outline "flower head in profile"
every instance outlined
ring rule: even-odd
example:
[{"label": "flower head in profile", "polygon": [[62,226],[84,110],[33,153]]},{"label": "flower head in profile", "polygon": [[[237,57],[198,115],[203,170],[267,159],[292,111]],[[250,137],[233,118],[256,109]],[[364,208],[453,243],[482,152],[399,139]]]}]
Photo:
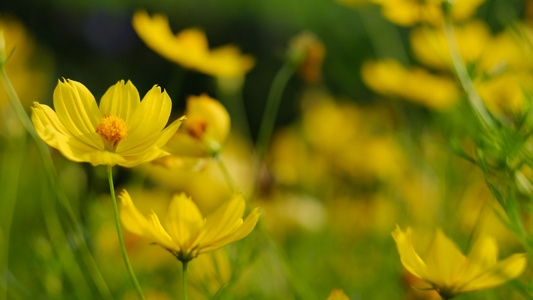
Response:
[{"label": "flower head in profile", "polygon": [[339,289],[335,288],[337,289],[333,289],[327,299],[328,300],[349,300],[349,297],[345,294],[343,290]]},{"label": "flower head in profile", "polygon": [[187,100],[186,111],[187,120],[183,122],[183,127],[170,139],[165,148],[169,152],[174,155],[189,157],[204,157],[212,155],[220,151],[230,131],[231,123],[230,117],[225,107],[218,101],[204,94],[197,96],[189,96]]},{"label": "flower head in profile", "polygon": [[526,264],[526,254],[515,254],[498,262],[498,248],[493,238],[487,236],[479,238],[473,246],[468,256],[463,255],[456,245],[440,230],[437,231],[430,246],[425,259],[421,258],[415,250],[413,245],[411,229],[409,228],[404,232],[398,226],[392,234],[397,246],[403,266],[413,275],[429,283],[443,298],[448,299],[458,294],[494,287],[516,278],[524,271]]},{"label": "flower head in profile", "polygon": [[200,254],[210,252],[247,236],[254,228],[259,218],[259,213],[256,207],[243,221],[242,217],[245,209],[245,201],[241,194],[236,194],[205,219],[194,202],[184,194],[175,195],[169,205],[165,226],[162,226],[157,216],[153,211],[146,217],[141,214],[134,205],[129,194],[124,190],[119,197],[122,203],[121,220],[124,227],[133,234],[146,238],[152,242],[158,244],[172,253],[180,260],[186,262],[196,257]]},{"label": "flower head in profile", "polygon": [[171,29],[167,17],[163,15],[157,14],[150,17],[146,11],[139,11],[134,14],[132,23],[135,30],[141,39],[151,48],[160,55],[169,60],[179,64],[186,68],[192,69],[216,77],[237,77],[242,76],[250,70],[254,65],[254,60],[251,56],[245,55],[241,55],[240,51],[236,46],[230,45],[223,46],[213,49],[209,49],[207,38],[201,30],[193,28],[184,30],[175,35]]},{"label": "flower head in profile", "polygon": [[81,83],[68,79],[58,83],[53,96],[55,111],[48,106],[35,102],[32,108],[32,120],[39,136],[49,145],[59,150],[64,156],[73,161],[80,162],[88,162],[95,166],[102,165],[132,167],[169,154],[161,149],[178,129],[184,118],[178,119],[165,128],[170,115],[172,102],[165,90],[161,92],[161,87],[154,86],[141,101],[137,90],[130,80],[126,83],[122,80],[108,89],[102,98],[98,107],[93,96],[87,88]]}]

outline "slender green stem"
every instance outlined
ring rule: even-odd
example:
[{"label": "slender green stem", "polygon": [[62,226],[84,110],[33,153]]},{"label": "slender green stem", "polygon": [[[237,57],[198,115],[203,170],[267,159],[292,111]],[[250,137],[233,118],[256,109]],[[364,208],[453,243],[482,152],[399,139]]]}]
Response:
[{"label": "slender green stem", "polygon": [[183,269],[183,273],[182,280],[183,286],[184,300],[188,300],[187,283],[187,277],[188,261],[182,261]]},{"label": "slender green stem", "polygon": [[279,106],[281,102],[284,89],[292,76],[295,72],[298,65],[293,61],[286,59],[285,63],[275,76],[269,92],[264,114],[261,123],[258,137],[256,145],[257,154],[259,162],[261,162],[265,153],[271,138],[275,123]]},{"label": "slender green stem", "polygon": [[30,119],[26,113],[14,88],[11,83],[2,62],[0,66],[0,79],[7,93],[13,108],[17,116],[22,124],[35,142],[41,157],[46,174],[52,188],[56,191],[60,205],[66,212],[69,220],[74,228],[74,236],[77,241],[77,245],[80,250],[82,258],[86,264],[100,294],[106,299],[111,299],[113,298],[109,289],[98,268],[83,236],[83,231],[61,186],[57,180],[57,175],[49,152],[47,146],[39,137]]},{"label": "slender green stem", "polygon": [[[57,213],[56,207],[52,197],[44,197],[45,201],[40,201],[43,212],[43,216],[46,229],[47,230],[50,242],[53,247],[56,257],[61,263],[64,271],[71,281],[78,299],[91,298],[91,291],[85,279],[84,274],[78,263],[76,262],[76,258],[68,242],[67,237]],[[48,195],[48,192],[43,192],[44,195]],[[46,184],[43,189],[47,188]]]},{"label": "slender green stem", "polygon": [[140,299],[145,299],[141,288],[138,282],[134,273],[128,257],[122,235],[119,216],[117,203],[115,193],[112,171],[112,166],[108,166],[107,172],[108,176],[108,180],[110,188],[110,192],[112,200],[114,212],[115,222],[118,237],[125,264],[132,282]]},{"label": "slender green stem", "polygon": [[214,158],[217,162],[221,170],[229,188],[233,192],[235,191],[237,187],[236,184],[228,170],[220,154],[215,154]]},{"label": "slender green stem", "polygon": [[[9,252],[10,236],[13,214],[15,208],[19,184],[20,169],[23,153],[21,150],[24,146],[26,140],[25,136],[21,138],[15,137],[15,147],[9,147],[10,142],[4,154],[1,167],[0,180],[1,201],[0,202],[1,212],[0,229],[0,243],[2,246],[0,249],[0,272],[5,274],[9,268]],[[7,276],[0,276],[0,299],[7,299],[8,287],[7,280]]]},{"label": "slender green stem", "polygon": [[445,35],[454,68],[457,76],[476,114],[485,128],[489,129],[494,128],[495,125],[493,120],[477,91],[471,78],[470,77],[465,64],[461,56],[454,29],[453,23],[448,15],[445,20],[444,29]]}]

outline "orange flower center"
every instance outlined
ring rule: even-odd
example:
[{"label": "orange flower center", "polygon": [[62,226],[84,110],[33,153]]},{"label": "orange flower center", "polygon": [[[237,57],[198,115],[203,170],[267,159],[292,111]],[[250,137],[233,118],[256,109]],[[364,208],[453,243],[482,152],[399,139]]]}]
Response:
[{"label": "orange flower center", "polygon": [[100,134],[106,142],[108,144],[105,146],[110,146],[113,151],[120,140],[124,139],[127,135],[128,129],[128,125],[119,117],[106,114],[99,124],[96,129],[96,133]]}]

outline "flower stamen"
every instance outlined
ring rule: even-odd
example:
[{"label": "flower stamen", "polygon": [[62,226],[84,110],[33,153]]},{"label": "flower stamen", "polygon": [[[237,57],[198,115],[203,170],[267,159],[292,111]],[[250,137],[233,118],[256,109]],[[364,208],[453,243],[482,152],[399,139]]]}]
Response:
[{"label": "flower stamen", "polygon": [[96,133],[100,134],[106,143],[106,147],[109,146],[111,150],[115,150],[118,144],[118,142],[126,137],[129,127],[120,117],[115,116],[106,114],[99,124],[96,129]]}]

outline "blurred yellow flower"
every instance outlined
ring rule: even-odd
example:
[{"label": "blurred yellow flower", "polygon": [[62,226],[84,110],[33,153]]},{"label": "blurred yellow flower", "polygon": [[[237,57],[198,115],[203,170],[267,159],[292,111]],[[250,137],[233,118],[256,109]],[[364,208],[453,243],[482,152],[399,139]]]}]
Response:
[{"label": "blurred yellow flower", "polygon": [[205,157],[219,152],[230,131],[230,117],[224,106],[218,101],[204,94],[197,96],[189,96],[187,100],[186,112],[187,120],[183,122],[183,127],[171,138],[167,144],[165,149],[174,155],[192,157]]},{"label": "blurred yellow flower", "polygon": [[[382,6],[382,14],[391,21],[399,25],[406,26],[412,26],[418,23],[428,23],[434,25],[441,25],[444,19],[444,14],[442,8],[444,0],[374,0],[372,1]],[[464,20],[474,14],[478,6],[482,4],[485,0],[463,0],[459,1],[454,1],[451,10],[452,17],[456,20]]]},{"label": "blurred yellow flower", "polygon": [[448,299],[458,294],[494,287],[516,278],[525,270],[527,259],[525,254],[515,254],[501,261],[498,261],[498,248],[493,238],[485,236],[478,239],[467,257],[463,255],[456,245],[439,229],[435,235],[424,260],[422,260],[414,248],[411,231],[409,227],[405,233],[398,226],[392,234],[397,246],[403,266],[415,276],[428,282],[443,298]]},{"label": "blurred yellow flower", "polygon": [[245,201],[241,194],[236,194],[228,201],[223,204],[207,218],[203,218],[196,204],[184,194],[175,195],[169,205],[166,223],[166,231],[161,224],[156,214],[152,212],[145,218],[134,205],[129,194],[124,190],[119,197],[122,203],[121,220],[127,230],[135,234],[148,239],[166,249],[176,256],[181,262],[186,262],[196,257],[200,254],[210,252],[247,236],[254,228],[259,218],[258,208],[254,209],[243,222],[242,216],[245,209]]},{"label": "blurred yellow flower", "polygon": [[[418,27],[412,30],[410,36],[410,40],[413,51],[418,61],[430,67],[447,70],[452,69],[452,62],[443,28]],[[457,41],[462,59],[468,64],[476,63],[492,39],[489,27],[485,23],[478,21],[472,21],[465,24],[454,26]],[[489,49],[493,50],[492,45]]]},{"label": "blurred yellow flower", "polygon": [[[4,66],[12,84],[24,106],[30,106],[33,101],[40,99],[45,93],[48,82],[47,74],[51,67],[51,59],[45,50],[38,47],[33,38],[20,21],[16,18],[7,14],[1,14],[0,19],[0,29],[4,37],[3,52],[7,59]],[[4,103],[8,103],[8,95],[0,83],[0,111]]]},{"label": "blurred yellow flower", "polygon": [[141,39],[151,48],[160,55],[169,60],[191,69],[210,75],[217,77],[237,77],[242,76],[250,70],[255,64],[254,59],[248,55],[241,55],[240,50],[236,47],[232,45],[226,45],[210,50],[208,44],[205,34],[201,30],[193,28],[184,30],[175,35],[171,29],[167,17],[163,15],[157,14],[150,17],[146,11],[138,11],[134,14],[132,23],[135,30]]},{"label": "blurred yellow flower", "polygon": [[340,289],[333,289],[327,299],[328,300],[349,300],[349,297]]},{"label": "blurred yellow flower", "polygon": [[81,83],[68,79],[63,82],[59,81],[53,96],[55,111],[48,106],[35,102],[32,108],[32,120],[39,136],[49,145],[59,150],[64,156],[73,161],[80,162],[88,162],[95,166],[102,165],[132,167],[169,154],[161,149],[177,130],[182,122],[183,116],[164,129],[170,115],[172,102],[165,90],[161,92],[161,87],[154,86],[141,101],[137,90],[130,80],[126,83],[122,80],[108,89],[101,99],[99,108],[91,92]]},{"label": "blurred yellow flower", "polygon": [[454,81],[447,77],[432,74],[424,69],[415,67],[408,69],[404,67],[396,61],[387,58],[387,60],[372,62],[366,62],[362,67],[362,77],[365,84],[378,93],[388,96],[398,97],[412,101],[433,109],[442,110],[448,109],[458,101],[460,95],[459,90]]}]

